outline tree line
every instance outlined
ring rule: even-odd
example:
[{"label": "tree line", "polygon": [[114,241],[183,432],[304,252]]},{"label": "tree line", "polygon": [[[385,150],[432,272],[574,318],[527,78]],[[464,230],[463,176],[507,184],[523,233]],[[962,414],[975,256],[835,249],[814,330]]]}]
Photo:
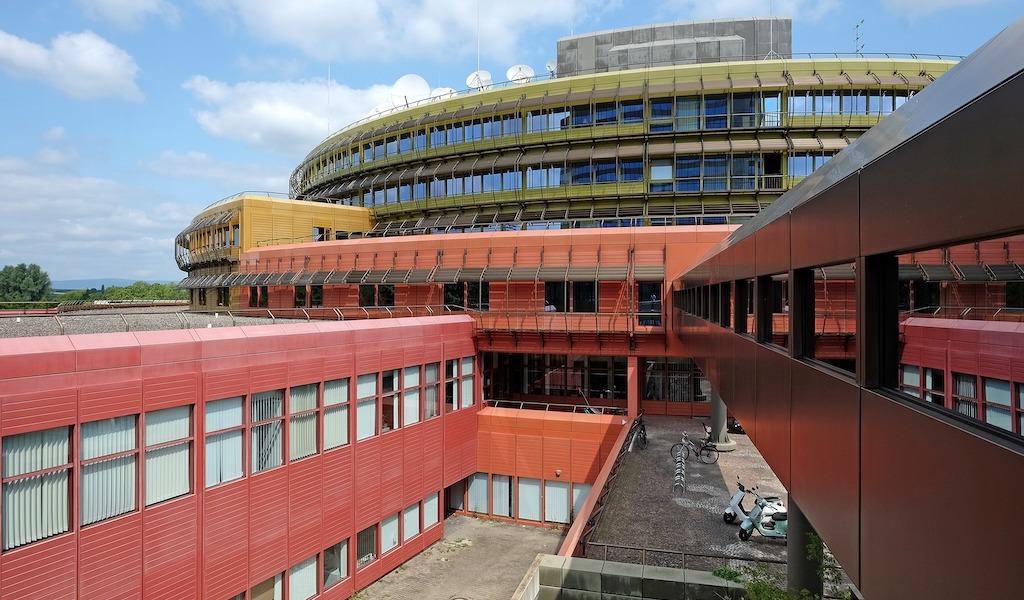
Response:
[{"label": "tree line", "polygon": [[174,283],[152,283],[138,281],[126,286],[115,286],[58,292],[54,292],[50,276],[37,265],[21,263],[15,266],[9,265],[0,270],[0,304],[0,308],[23,308],[23,306],[10,306],[11,304],[28,303],[51,303],[55,305],[61,302],[87,302],[101,300],[188,300],[188,291],[179,289]]}]

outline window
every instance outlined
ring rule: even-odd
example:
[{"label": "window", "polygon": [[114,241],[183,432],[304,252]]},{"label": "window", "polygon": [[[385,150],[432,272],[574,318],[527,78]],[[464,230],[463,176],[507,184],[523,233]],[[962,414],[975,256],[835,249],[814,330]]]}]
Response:
[{"label": "window", "polygon": [[344,378],[325,382],[324,387],[324,428],[323,437],[325,450],[349,444],[349,378]]},{"label": "window", "polygon": [[985,422],[1009,431],[1013,430],[1011,414],[1011,390],[1009,381],[989,378],[983,378],[985,409]]},{"label": "window", "polygon": [[620,122],[624,124],[635,123],[641,123],[643,120],[643,100],[624,100],[620,102]]},{"label": "window", "polygon": [[399,512],[385,518],[382,523],[381,532],[381,554],[385,554],[399,545]]},{"label": "window", "polygon": [[399,415],[401,400],[401,393],[398,391],[400,386],[400,369],[383,371],[381,379],[382,395],[381,401],[382,407],[382,431],[386,432],[400,427]]},{"label": "window", "polygon": [[348,538],[338,543],[327,548],[323,554],[323,589],[327,589],[336,583],[348,577]]},{"label": "window", "polygon": [[711,95],[704,98],[705,129],[723,129],[727,127],[727,95]]},{"label": "window", "polygon": [[650,174],[650,192],[671,192],[673,188],[673,164],[671,159],[660,159],[651,161]]},{"label": "window", "polygon": [[420,366],[411,366],[404,369],[404,389],[402,394],[403,402],[403,426],[407,426],[419,422],[420,418]]},{"label": "window", "polygon": [[250,286],[249,289],[248,305],[250,308],[254,308],[258,306],[259,297],[258,288],[257,286]]},{"label": "window", "polygon": [[488,477],[486,473],[477,473],[469,477],[469,501],[468,510],[471,512],[488,514]]},{"label": "window", "polygon": [[2,546],[4,551],[69,531],[70,511],[69,478],[71,468],[70,449],[71,427],[58,427],[35,432],[6,436],[2,440],[2,497],[0,503],[2,510]]},{"label": "window", "polygon": [[289,574],[289,600],[307,600],[317,595],[317,556],[314,555],[291,568]]},{"label": "window", "polygon": [[299,308],[303,308],[307,306],[307,290],[306,286],[294,286],[294,307]]},{"label": "window", "polygon": [[251,588],[249,596],[250,600],[280,600],[283,598],[282,581],[282,574],[278,574]]},{"label": "window", "polygon": [[275,390],[254,394],[251,399],[251,420],[252,424],[251,435],[251,469],[254,474],[279,466],[283,464],[283,390]]},{"label": "window", "polygon": [[455,359],[446,360],[445,402],[445,414],[450,413],[458,409],[459,405],[458,394],[459,389],[458,384],[458,375],[459,361]]},{"label": "window", "polygon": [[460,398],[462,408],[473,406],[475,397],[474,388],[474,357],[464,357],[461,362],[461,375],[462,373]]},{"label": "window", "polygon": [[137,450],[137,416],[131,415],[84,423],[81,429],[82,464],[81,471],[81,516],[83,526],[136,510]]},{"label": "window", "polygon": [[269,286],[259,286],[259,307],[265,308],[269,306]]},{"label": "window", "polygon": [[310,288],[310,306],[315,307],[323,307],[323,285],[311,285]]},{"label": "window", "polygon": [[423,528],[424,530],[428,529],[439,522],[439,494],[436,492],[425,497],[423,504]]},{"label": "window", "polygon": [[375,524],[361,531],[357,535],[357,569],[361,568],[374,562],[377,558],[376,541],[377,525]]},{"label": "window", "polygon": [[571,312],[597,312],[597,283],[593,281],[576,281],[570,283],[572,289],[573,303],[571,307]]},{"label": "window", "polygon": [[903,365],[902,369],[901,384],[900,388],[903,392],[920,399],[920,374],[919,367],[910,365]]},{"label": "window", "polygon": [[505,475],[492,475],[492,488],[493,514],[499,516],[512,517],[514,513],[514,501],[513,496],[512,480],[511,476]]},{"label": "window", "polygon": [[977,393],[977,381],[975,375],[969,375],[953,373],[954,386],[953,409],[962,414],[974,418],[978,418]]},{"label": "window", "polygon": [[569,486],[568,482],[546,481],[544,485],[545,491],[545,521],[550,522],[567,524],[569,521]]},{"label": "window", "polygon": [[377,434],[376,420],[377,416],[377,373],[360,375],[357,382],[356,441],[372,437]]},{"label": "window", "polygon": [[228,306],[230,303],[230,288],[226,287],[220,287],[216,289],[218,298],[217,302],[218,306]]},{"label": "window", "polygon": [[518,482],[519,512],[519,518],[523,520],[536,521],[541,521],[540,511],[541,501],[541,482],[537,479],[519,478]]},{"label": "window", "polygon": [[581,512],[583,505],[586,501],[592,488],[592,485],[587,483],[572,483],[573,505],[571,518],[575,519]]},{"label": "window", "polygon": [[440,415],[439,385],[439,375],[440,363],[432,363],[424,366],[424,419],[428,419],[436,417]]},{"label": "window", "polygon": [[403,514],[403,542],[411,539],[420,533],[420,511],[419,502],[404,509]]},{"label": "window", "polygon": [[290,418],[289,423],[289,459],[294,461],[317,453],[317,408],[318,384],[314,383],[290,388],[289,407]]},{"label": "window", "polygon": [[145,476],[146,480],[145,493],[145,502],[147,506],[172,498],[188,494],[191,490],[191,463],[192,433],[191,420],[192,408],[190,405],[149,412],[145,414]]},{"label": "window", "polygon": [[700,129],[700,96],[689,96],[687,97],[681,97],[676,100],[676,129],[679,131],[696,131]]},{"label": "window", "polygon": [[205,452],[205,479],[207,488],[229,481],[241,478],[243,474],[242,460],[243,452],[243,397],[207,402],[205,409],[205,431],[206,435]]}]

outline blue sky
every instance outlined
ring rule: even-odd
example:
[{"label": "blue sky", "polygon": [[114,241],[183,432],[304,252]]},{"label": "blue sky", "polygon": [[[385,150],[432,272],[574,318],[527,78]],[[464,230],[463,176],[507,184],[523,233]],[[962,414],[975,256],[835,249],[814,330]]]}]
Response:
[{"label": "blue sky", "polygon": [[244,190],[286,192],[288,176],[309,150],[329,133],[366,115],[374,106],[389,101],[392,84],[405,73],[418,73],[434,87],[465,88],[466,76],[480,65],[500,81],[509,65],[525,62],[541,73],[562,36],[648,23],[773,14],[793,18],[793,53],[855,52],[857,22],[864,53],[907,53],[965,56],[1024,13],[1022,0],[514,0],[478,0],[455,0],[0,0],[0,264],[37,263],[55,280],[118,277],[134,280],[175,281],[184,277],[173,259],[173,239],[195,214],[214,201]]}]

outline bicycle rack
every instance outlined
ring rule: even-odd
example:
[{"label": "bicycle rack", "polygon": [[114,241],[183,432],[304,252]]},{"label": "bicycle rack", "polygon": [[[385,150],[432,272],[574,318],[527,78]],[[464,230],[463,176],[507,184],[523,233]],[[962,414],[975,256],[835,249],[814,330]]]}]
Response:
[{"label": "bicycle rack", "polygon": [[679,488],[681,492],[685,492],[685,463],[683,450],[685,449],[680,447],[680,451],[676,452],[675,459],[676,464],[673,491]]}]

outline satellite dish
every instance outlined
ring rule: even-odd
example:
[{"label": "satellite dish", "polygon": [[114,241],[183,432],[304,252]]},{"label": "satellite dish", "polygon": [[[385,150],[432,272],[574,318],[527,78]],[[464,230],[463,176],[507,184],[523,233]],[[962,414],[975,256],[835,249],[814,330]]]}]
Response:
[{"label": "satellite dish", "polygon": [[466,83],[468,87],[482,91],[491,88],[493,82],[492,81],[490,72],[483,70],[473,71],[467,78]]},{"label": "satellite dish", "polygon": [[528,83],[535,75],[534,69],[528,65],[522,64],[518,64],[508,68],[506,75],[508,80],[518,84]]},{"label": "satellite dish", "polygon": [[430,97],[430,87],[426,80],[420,76],[415,74],[406,74],[399,78],[392,87],[392,104],[396,107],[405,107]]},{"label": "satellite dish", "polygon": [[433,89],[430,93],[430,99],[436,100],[454,97],[457,93],[455,89],[450,87],[440,87]]},{"label": "satellite dish", "polygon": [[548,61],[545,66],[549,74],[552,78],[556,76],[557,64],[556,60],[553,59]]},{"label": "satellite dish", "polygon": [[390,111],[393,107],[389,105],[385,104],[379,104],[375,106],[368,112],[367,117],[375,117],[386,112]]}]

